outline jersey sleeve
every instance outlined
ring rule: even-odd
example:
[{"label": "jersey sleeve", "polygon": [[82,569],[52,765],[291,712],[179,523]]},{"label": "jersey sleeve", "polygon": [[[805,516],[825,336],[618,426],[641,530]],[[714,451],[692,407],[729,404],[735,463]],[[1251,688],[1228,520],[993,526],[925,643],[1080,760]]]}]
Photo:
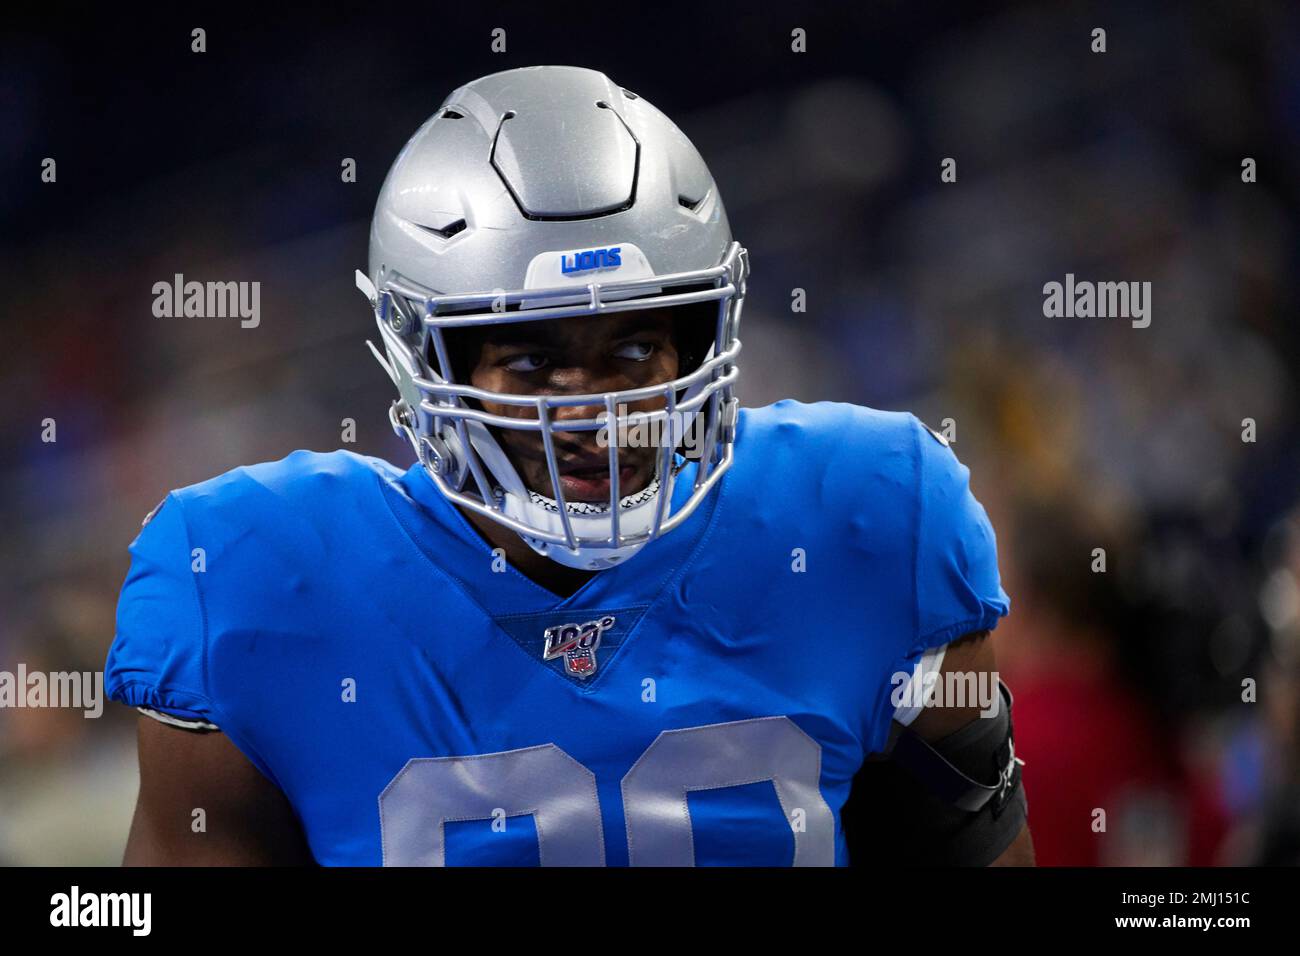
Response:
[{"label": "jersey sleeve", "polygon": [[969,489],[969,469],[960,462],[946,442],[914,418],[917,431],[919,485],[917,515],[915,589],[917,627],[913,652],[942,645],[970,632],[992,629],[1010,609],[1009,597],[1002,588],[997,563],[996,537],[986,513]]},{"label": "jersey sleeve", "polygon": [[154,511],[130,547],[131,565],[119,598],[116,620],[116,632],[105,666],[106,689],[110,698],[132,706],[191,722],[209,722],[214,720],[205,690],[204,673],[204,618],[182,503],[173,492]]},{"label": "jersey sleeve", "polygon": [[871,728],[866,732],[872,753],[884,751],[893,719],[909,727],[920,712],[930,683],[940,673],[946,644],[968,633],[993,629],[1010,608],[1009,598],[1000,585],[994,532],[985,511],[969,490],[969,469],[960,463],[946,442],[910,415],[914,455],[910,558],[914,560],[911,624],[890,647],[893,658],[875,697]]}]

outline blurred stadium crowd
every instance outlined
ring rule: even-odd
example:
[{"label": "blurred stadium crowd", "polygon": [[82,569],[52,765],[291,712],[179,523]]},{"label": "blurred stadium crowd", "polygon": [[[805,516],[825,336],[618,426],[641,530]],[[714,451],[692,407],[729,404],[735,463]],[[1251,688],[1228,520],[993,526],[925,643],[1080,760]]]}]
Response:
[{"label": "blurred stadium crowd", "polygon": [[[952,418],[958,452],[999,533],[1000,564],[1013,612],[996,633],[1000,666],[1013,691],[1035,845],[1042,865],[1300,863],[1300,341],[1297,289],[1300,122],[1300,6],[1279,4],[992,5],[980,14],[926,4],[871,5],[873,13],[808,15],[809,54],[788,52],[789,17],[754,15],[686,37],[669,30],[670,13],[616,43],[503,14],[441,27],[442,53],[400,57],[380,17],[300,24],[290,19],[211,25],[207,58],[189,54],[186,21],[95,38],[19,25],[0,40],[0,159],[5,165],[0,296],[6,340],[0,363],[0,670],[100,670],[113,632],[114,605],[140,519],[171,489],[298,448],[339,448],[343,419],[356,420],[355,451],[410,461],[385,419],[390,387],[363,347],[371,322],[351,272],[365,262],[369,211],[388,161],[449,90],[479,74],[539,61],[600,68],[674,117],[708,160],[755,269],[745,315],[742,398],[747,406],[795,396],[917,411],[933,428]],[[134,715],[115,704],[97,721],[61,710],[0,710],[0,864],[118,862],[135,794]],[[1117,319],[1044,318],[1042,285],[1065,277],[1153,283],[1153,324],[1144,330]],[[175,275],[262,282],[262,321],[154,318],[151,287]],[[496,19],[512,33],[508,57],[487,52]],[[679,43],[670,67],[654,48],[658,29]],[[57,186],[37,182],[45,155],[59,159]],[[359,183],[339,182],[342,157],[358,158]],[[1108,29],[1108,53],[1087,52],[1094,26]],[[958,183],[939,183],[939,161],[957,158]],[[1240,162],[1255,158],[1260,181],[1242,183]],[[792,289],[807,290],[808,312],[791,312]],[[57,422],[57,442],[42,442],[42,420]],[[1095,548],[1106,549],[1106,573],[1092,573]],[[1242,702],[1245,679],[1257,682],[1257,703]],[[1257,441],[1242,441],[1244,418],[1256,421]]]}]

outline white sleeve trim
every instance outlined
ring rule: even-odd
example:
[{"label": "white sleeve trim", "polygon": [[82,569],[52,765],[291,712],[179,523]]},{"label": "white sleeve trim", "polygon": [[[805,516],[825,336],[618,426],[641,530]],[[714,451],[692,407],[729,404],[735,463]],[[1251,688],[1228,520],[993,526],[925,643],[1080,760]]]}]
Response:
[{"label": "white sleeve trim", "polygon": [[[902,689],[907,690],[915,683],[925,681],[925,674],[936,673],[940,670],[947,644],[927,650],[917,664],[912,675]],[[923,704],[913,703],[911,694],[902,693],[903,702],[894,712],[893,719],[905,726],[910,726],[923,708]],[[925,683],[919,683],[918,689],[923,688]],[[921,699],[918,693],[917,700]]]},{"label": "white sleeve trim", "polygon": [[202,720],[181,718],[142,706],[138,706],[137,711],[162,723],[188,730],[197,731],[219,731],[219,727],[207,721]]}]

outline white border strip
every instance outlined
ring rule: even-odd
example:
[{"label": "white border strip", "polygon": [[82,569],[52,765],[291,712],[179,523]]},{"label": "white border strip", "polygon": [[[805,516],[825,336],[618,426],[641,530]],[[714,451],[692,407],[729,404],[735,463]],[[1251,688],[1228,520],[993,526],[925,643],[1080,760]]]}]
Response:
[{"label": "white border strip", "polygon": [[[923,682],[927,673],[936,673],[940,670],[947,644],[927,650],[918,662],[911,677],[905,686],[905,690],[918,682]],[[910,702],[910,695],[905,694],[902,699],[906,701],[895,710],[893,718],[904,726],[909,726],[920,713],[924,705]],[[924,688],[924,683],[920,683],[917,687]]]},{"label": "white border strip", "polygon": [[192,720],[181,718],[145,707],[139,706],[135,710],[162,723],[192,731],[220,731],[219,727],[209,722],[201,720]]}]

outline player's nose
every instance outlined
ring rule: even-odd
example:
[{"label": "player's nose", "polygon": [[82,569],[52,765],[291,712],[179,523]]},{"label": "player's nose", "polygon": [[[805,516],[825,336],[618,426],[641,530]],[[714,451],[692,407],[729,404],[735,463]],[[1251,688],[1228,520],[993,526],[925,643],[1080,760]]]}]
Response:
[{"label": "player's nose", "polygon": [[[585,395],[599,396],[628,388],[629,384],[620,376],[587,367],[557,369],[549,383],[548,393],[555,395],[574,396]],[[557,406],[552,414],[555,419],[572,420],[594,418],[604,406],[598,402],[587,404]]]},{"label": "player's nose", "polygon": [[[596,429],[565,431],[563,425],[570,422],[603,420],[606,407],[602,400],[590,403],[556,406],[550,412],[561,444],[574,453],[596,453],[606,450],[599,439],[600,431]],[[628,387],[608,375],[593,374],[590,369],[579,369],[570,377],[565,378],[561,388],[555,389],[554,394],[603,396],[609,392]]]},{"label": "player's nose", "polygon": [[574,406],[561,406],[552,410],[552,418],[559,441],[573,451],[591,452],[599,449],[598,430],[564,430],[565,423],[595,420],[601,417],[605,407],[599,403]]}]

